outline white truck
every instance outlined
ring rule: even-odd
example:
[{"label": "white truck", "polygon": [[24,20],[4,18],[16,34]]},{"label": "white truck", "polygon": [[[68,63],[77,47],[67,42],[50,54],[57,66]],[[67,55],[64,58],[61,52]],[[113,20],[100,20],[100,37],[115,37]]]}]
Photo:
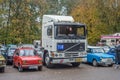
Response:
[{"label": "white truck", "polygon": [[43,63],[48,67],[53,67],[54,64],[61,64],[70,63],[73,65],[71,66],[77,67],[79,66],[82,61],[83,63],[84,58],[86,58],[86,48],[87,44],[86,33],[86,26],[83,24],[79,23],[75,23],[73,18],[71,17],[73,16],[67,16],[51,15],[43,15],[42,28],[42,47],[44,48],[44,52],[42,56],[43,60]]}]

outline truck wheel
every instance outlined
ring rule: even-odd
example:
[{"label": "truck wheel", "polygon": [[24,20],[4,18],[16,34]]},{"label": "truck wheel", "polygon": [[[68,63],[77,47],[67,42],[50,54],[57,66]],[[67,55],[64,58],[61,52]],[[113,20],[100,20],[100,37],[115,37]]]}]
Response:
[{"label": "truck wheel", "polygon": [[18,71],[21,72],[23,71],[23,69],[19,64],[18,69]]},{"label": "truck wheel", "polygon": [[97,61],[95,60],[93,60],[92,65],[95,67],[99,66],[98,65]]},{"label": "truck wheel", "polygon": [[52,66],[52,64],[50,64],[50,60],[49,55],[47,52],[45,55],[45,64],[47,68],[51,68]]},{"label": "truck wheel", "polygon": [[40,71],[42,71],[42,66],[39,66],[38,69]]},{"label": "truck wheel", "polygon": [[73,67],[79,67],[80,63],[71,63]]}]

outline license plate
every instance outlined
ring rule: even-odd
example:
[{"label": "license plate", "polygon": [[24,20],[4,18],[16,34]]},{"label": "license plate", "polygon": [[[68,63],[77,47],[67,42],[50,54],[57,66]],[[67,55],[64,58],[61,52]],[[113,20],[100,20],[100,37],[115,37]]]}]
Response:
[{"label": "license plate", "polygon": [[69,58],[69,62],[70,61],[74,62],[76,60],[73,58]]},{"label": "license plate", "polygon": [[81,58],[77,58],[76,57],[75,62],[81,62],[83,60]]},{"label": "license plate", "polygon": [[37,69],[39,67],[37,66],[30,66],[29,69]]}]

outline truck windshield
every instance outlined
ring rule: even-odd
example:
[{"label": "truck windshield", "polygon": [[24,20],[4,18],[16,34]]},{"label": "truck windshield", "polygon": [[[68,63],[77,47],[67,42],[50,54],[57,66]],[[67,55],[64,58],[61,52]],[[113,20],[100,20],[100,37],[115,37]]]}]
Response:
[{"label": "truck windshield", "polygon": [[56,34],[55,38],[57,39],[61,39],[59,38],[64,39],[85,39],[86,37],[85,38],[86,34],[85,31],[85,26],[75,25],[59,25],[55,26],[55,28],[56,32],[55,30]]}]

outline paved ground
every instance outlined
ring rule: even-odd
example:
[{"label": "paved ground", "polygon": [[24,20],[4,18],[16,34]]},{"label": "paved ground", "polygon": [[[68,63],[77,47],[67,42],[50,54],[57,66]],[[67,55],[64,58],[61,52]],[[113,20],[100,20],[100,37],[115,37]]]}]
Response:
[{"label": "paved ground", "polygon": [[19,71],[15,68],[12,68],[12,66],[7,66],[6,69],[5,73],[0,73],[0,80],[120,80],[120,69],[115,69],[112,67],[92,67],[91,65],[85,64],[81,64],[80,67],[76,68],[72,67],[68,65],[61,65],[63,66],[59,65],[57,66],[53,69],[49,69],[45,67],[44,66],[42,71],[32,70],[26,70],[23,72],[17,72]]}]

